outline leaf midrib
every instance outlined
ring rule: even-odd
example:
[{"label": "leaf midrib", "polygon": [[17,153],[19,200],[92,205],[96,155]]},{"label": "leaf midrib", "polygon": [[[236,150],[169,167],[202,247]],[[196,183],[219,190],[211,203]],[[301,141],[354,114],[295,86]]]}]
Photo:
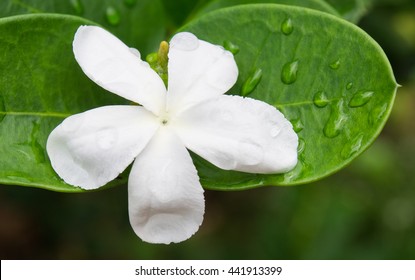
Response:
[{"label": "leaf midrib", "polygon": [[0,115],[9,116],[7,115],[14,116],[34,116],[43,117],[62,118],[66,118],[73,114],[67,113],[49,112],[8,112],[0,111]]}]

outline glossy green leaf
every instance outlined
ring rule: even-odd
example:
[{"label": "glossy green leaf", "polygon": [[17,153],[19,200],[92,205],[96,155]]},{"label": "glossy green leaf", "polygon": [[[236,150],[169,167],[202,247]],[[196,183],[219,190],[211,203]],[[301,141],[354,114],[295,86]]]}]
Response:
[{"label": "glossy green leaf", "polygon": [[[262,4],[264,5],[248,5],[219,10],[208,14],[188,24],[184,29],[194,33],[200,38],[218,44],[231,43],[240,50],[235,56],[240,72],[237,83],[230,91],[230,94],[242,94],[244,85],[258,69],[262,70],[261,79],[248,96],[272,104],[282,111],[291,122],[300,139],[298,164],[294,170],[285,174],[275,175],[251,174],[221,170],[198,157],[194,156],[202,184],[207,188],[223,190],[233,190],[268,185],[294,185],[314,181],[333,173],[344,167],[365,150],[376,138],[385,124],[391,110],[397,87],[390,64],[380,46],[363,31],[351,23],[328,14],[308,9],[286,6]],[[284,26],[289,21],[292,26],[289,33]]]},{"label": "glossy green leaf", "polygon": [[[93,23],[77,17],[60,15],[27,15],[0,19],[0,162],[0,184],[4,184],[39,187],[57,191],[78,192],[83,190],[65,184],[55,173],[51,167],[45,149],[46,140],[50,132],[67,116],[93,108],[109,104],[123,104],[127,101],[103,90],[87,78],[75,61],[72,51],[72,42],[75,32],[79,26]],[[125,182],[125,178],[121,177],[111,184],[117,184]]]},{"label": "glossy green leaf", "polygon": [[371,6],[373,4],[374,0],[325,0],[330,4],[340,13],[342,17],[354,23],[357,23],[367,12]]},{"label": "glossy green leaf", "polygon": [[56,13],[80,16],[93,21],[101,25],[113,33],[129,46],[139,49],[145,55],[156,50],[160,41],[165,39],[165,26],[163,6],[159,0],[41,0],[2,0],[0,3],[0,17],[4,17],[22,14],[39,13]]},{"label": "glossy green leaf", "polygon": [[302,7],[319,10],[320,11],[329,13],[334,15],[341,16],[336,10],[323,0],[216,0],[210,2],[198,11],[197,16],[219,9],[238,5],[267,3],[280,4],[296,6]]}]

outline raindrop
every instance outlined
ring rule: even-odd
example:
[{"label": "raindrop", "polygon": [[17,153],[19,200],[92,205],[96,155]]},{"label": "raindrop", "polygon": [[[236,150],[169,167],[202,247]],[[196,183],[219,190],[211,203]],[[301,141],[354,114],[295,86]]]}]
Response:
[{"label": "raindrop", "polygon": [[303,153],[303,152],[305,148],[305,143],[304,139],[300,138],[299,139],[298,146],[297,150],[299,155],[300,154]]},{"label": "raindrop", "polygon": [[256,87],[259,83],[262,77],[262,69],[258,68],[256,68],[253,72],[247,79],[243,85],[242,88],[242,93],[241,91],[242,96],[246,96],[253,92]]},{"label": "raindrop", "polygon": [[333,138],[339,135],[342,129],[343,129],[344,123],[347,119],[347,117],[343,110],[343,103],[344,103],[343,99],[340,99],[332,108],[332,110],[328,120],[324,128],[323,132],[326,137]]},{"label": "raindrop", "polygon": [[341,152],[341,156],[345,159],[347,159],[354,155],[355,153],[359,151],[362,145],[362,141],[364,136],[362,133],[358,135],[355,138],[348,142],[346,144],[344,147]]},{"label": "raindrop", "polygon": [[369,121],[370,124],[373,125],[381,119],[383,119],[382,118],[387,110],[388,106],[389,105],[385,104],[382,106],[376,107],[371,111]]},{"label": "raindrop", "polygon": [[353,83],[351,82],[350,82],[346,85],[346,89],[349,90],[353,87]]},{"label": "raindrop", "polygon": [[281,131],[280,127],[279,127],[275,125],[275,126],[271,128],[270,132],[270,136],[273,138],[277,137],[280,133]]},{"label": "raindrop", "polygon": [[70,3],[74,10],[77,15],[82,15],[84,12],[84,8],[82,3],[81,0],[70,0]]},{"label": "raindrop", "polygon": [[106,18],[109,24],[115,26],[119,24],[121,19],[120,16],[119,12],[112,6],[108,6],[105,12],[106,14]]},{"label": "raindrop", "polygon": [[139,51],[135,48],[129,48],[130,52],[134,55],[140,59],[141,59],[141,55]]},{"label": "raindrop", "polygon": [[4,119],[6,115],[6,111],[4,101],[4,99],[2,95],[0,95],[0,122]]},{"label": "raindrop", "polygon": [[283,83],[287,84],[291,84],[295,82],[297,78],[298,67],[299,61],[297,60],[289,63],[287,63],[285,64],[282,69],[281,75],[281,79]]},{"label": "raindrop", "polygon": [[293,120],[292,122],[293,128],[296,133],[298,133],[303,130],[304,126],[304,125],[301,120],[301,119],[298,118],[298,119]]},{"label": "raindrop", "polygon": [[223,44],[223,46],[226,50],[230,51],[233,55],[236,55],[239,51],[240,50],[239,46],[227,40],[225,40]]},{"label": "raindrop", "polygon": [[191,33],[187,32],[183,32],[176,35],[175,35],[171,41],[170,47],[173,49],[174,48],[184,51],[192,51],[198,48],[199,46],[199,41],[197,37]]},{"label": "raindrop", "polygon": [[322,108],[328,105],[329,103],[329,101],[324,91],[319,91],[314,94],[313,101],[316,107]]},{"label": "raindrop", "polygon": [[259,164],[263,159],[264,157],[264,152],[261,146],[249,140],[245,140],[247,141],[243,141],[239,142],[238,149],[238,153],[241,163],[248,166],[251,166]]},{"label": "raindrop", "polygon": [[294,27],[293,29],[293,24],[291,18],[288,18],[282,23],[281,28],[282,33],[286,35],[290,35],[293,31]]},{"label": "raindrop", "polygon": [[136,4],[137,0],[124,0],[124,4],[127,6],[132,7]]},{"label": "raindrop", "polygon": [[349,106],[352,107],[360,107],[368,103],[372,97],[374,93],[373,91],[359,91],[361,92],[357,92],[351,99],[349,103]]},{"label": "raindrop", "polygon": [[335,61],[330,64],[329,67],[334,70],[337,70],[340,66],[340,61],[339,59]]},{"label": "raindrop", "polygon": [[96,138],[97,144],[101,149],[106,150],[110,149],[114,146],[116,145],[118,138],[117,132],[113,129],[105,129],[100,131],[96,134]]}]

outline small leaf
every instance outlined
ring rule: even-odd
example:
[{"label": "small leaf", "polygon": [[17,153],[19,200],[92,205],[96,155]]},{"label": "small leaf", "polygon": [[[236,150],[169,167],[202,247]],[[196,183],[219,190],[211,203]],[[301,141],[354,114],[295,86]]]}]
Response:
[{"label": "small leaf", "polygon": [[[391,110],[397,87],[390,64],[380,46],[363,31],[351,23],[333,16],[313,10],[279,5],[265,4],[261,5],[246,5],[212,12],[188,24],[183,29],[192,32],[200,38],[218,44],[228,40],[239,46],[239,53],[235,56],[240,72],[237,83],[228,94],[240,94],[245,82],[255,69],[262,69],[262,79],[250,96],[276,106],[294,125],[300,139],[299,161],[295,169],[285,174],[268,175],[252,174],[220,170],[197,156],[193,156],[203,185],[207,188],[221,190],[236,190],[268,185],[296,185],[318,180],[343,168],[366,149],[376,138],[385,124]],[[281,26],[288,18],[292,20],[293,32],[288,35],[281,31]]]},{"label": "small leaf", "polygon": [[[0,86],[0,184],[30,186],[65,192],[80,192],[84,190],[66,184],[57,176],[50,164],[45,150],[46,140],[51,131],[67,116],[101,106],[111,104],[123,104],[127,101],[103,90],[88,79],[75,61],[72,51],[72,42],[75,32],[80,25],[91,25],[95,23],[77,17],[62,15],[26,15],[0,19]],[[110,184],[115,185],[126,181],[126,177],[122,176]]]}]

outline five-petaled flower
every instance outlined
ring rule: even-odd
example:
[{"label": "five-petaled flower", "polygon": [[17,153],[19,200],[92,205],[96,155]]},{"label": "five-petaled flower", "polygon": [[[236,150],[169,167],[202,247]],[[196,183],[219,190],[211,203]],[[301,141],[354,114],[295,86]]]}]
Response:
[{"label": "five-petaled flower", "polygon": [[128,183],[128,194],[130,222],[137,235],[146,242],[157,243],[180,242],[187,239],[197,231],[202,222],[204,213],[204,192],[188,149],[222,169],[256,173],[280,173],[289,171],[296,165],[298,138],[291,125],[278,110],[264,102],[238,96],[224,95],[237,81],[238,69],[232,54],[221,47],[199,39],[189,32],[179,33],[171,39],[168,57],[168,89],[155,71],[145,62],[141,60],[138,51],[129,48],[113,35],[99,27],[81,26],[76,32],[73,44],[75,58],[87,76],[96,83],[107,90],[141,105],[104,106],[68,117],[50,133],[47,144],[47,151],[54,169],[65,182],[88,190],[99,188],[115,178],[133,162]]}]

